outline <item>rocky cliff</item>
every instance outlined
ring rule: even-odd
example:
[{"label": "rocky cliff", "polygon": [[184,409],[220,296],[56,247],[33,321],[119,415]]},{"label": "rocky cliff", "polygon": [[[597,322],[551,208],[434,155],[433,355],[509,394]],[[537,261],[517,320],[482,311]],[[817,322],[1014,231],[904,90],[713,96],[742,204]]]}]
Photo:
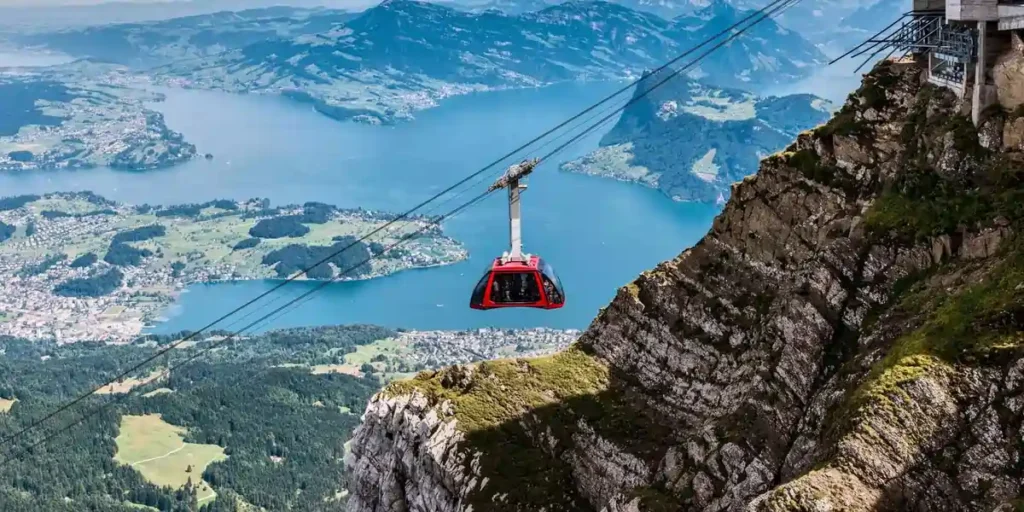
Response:
[{"label": "rocky cliff", "polygon": [[952,93],[923,84],[915,64],[879,65],[830,123],[800,136],[787,150],[763,160],[759,173],[735,186],[731,199],[702,242],[623,287],[574,346],[546,359],[497,361],[427,373],[389,386],[370,402],[350,450],[350,512],[534,510],[558,511],[1013,510],[1022,491],[1024,435],[1024,241],[1016,237],[1024,219],[1024,153],[1003,141],[1020,139],[1019,113],[990,109],[980,130],[973,129]]}]

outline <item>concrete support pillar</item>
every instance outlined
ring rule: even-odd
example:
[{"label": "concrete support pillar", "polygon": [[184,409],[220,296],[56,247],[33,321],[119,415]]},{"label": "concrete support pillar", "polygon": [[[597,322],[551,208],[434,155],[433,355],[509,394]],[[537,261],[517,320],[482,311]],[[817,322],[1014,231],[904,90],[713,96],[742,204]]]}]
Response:
[{"label": "concrete support pillar", "polygon": [[526,261],[522,252],[521,219],[521,214],[520,193],[526,187],[517,180],[510,182],[508,194],[509,198],[510,238],[510,249],[508,257],[509,261]]},{"label": "concrete support pillar", "polygon": [[987,47],[986,43],[988,22],[983,20],[978,22],[978,30],[977,59],[975,74],[975,81],[973,89],[972,108],[972,120],[975,126],[979,126],[981,111],[987,107],[988,94],[986,77],[987,63]]}]

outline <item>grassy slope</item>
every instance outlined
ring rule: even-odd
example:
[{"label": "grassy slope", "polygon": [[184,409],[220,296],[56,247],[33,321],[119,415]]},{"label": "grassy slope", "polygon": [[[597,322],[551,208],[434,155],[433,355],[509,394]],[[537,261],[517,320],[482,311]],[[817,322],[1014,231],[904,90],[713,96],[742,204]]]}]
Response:
[{"label": "grassy slope", "polygon": [[[115,439],[118,449],[114,459],[120,463],[130,465],[138,471],[149,481],[157,485],[165,485],[176,489],[182,487],[190,479],[199,487],[198,500],[203,501],[212,498],[216,494],[202,480],[201,476],[209,464],[226,458],[223,447],[213,445],[186,443],[182,440],[187,430],[167,423],[158,415],[130,416],[122,417],[119,436]],[[192,471],[187,471],[190,465]]]},{"label": "grassy slope", "polygon": [[8,399],[0,398],[0,412],[6,413],[10,411],[13,406],[17,401],[17,399]]}]

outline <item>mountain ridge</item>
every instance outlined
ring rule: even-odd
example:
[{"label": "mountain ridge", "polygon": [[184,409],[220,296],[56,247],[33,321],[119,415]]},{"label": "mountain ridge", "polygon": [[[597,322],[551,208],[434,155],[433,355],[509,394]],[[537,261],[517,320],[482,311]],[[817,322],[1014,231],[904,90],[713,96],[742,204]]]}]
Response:
[{"label": "mountain ridge", "polygon": [[268,38],[284,35],[322,32],[354,18],[357,14],[339,10],[325,9],[305,9],[281,6],[235,11],[224,11],[151,21],[101,25],[12,35],[12,41],[31,46],[42,45],[75,57],[89,57],[142,69],[190,57],[214,55],[228,49],[241,47]]},{"label": "mountain ridge", "polygon": [[[412,117],[413,111],[431,106],[444,97],[476,90],[538,86],[567,80],[610,80],[635,77],[648,68],[653,68],[727,25],[730,18],[719,20],[682,19],[671,21],[603,1],[570,2],[515,16],[494,12],[466,13],[436,4],[406,0],[392,0],[369,10],[330,33],[262,41],[218,56],[181,61],[158,70],[159,79],[192,87],[223,89],[235,92],[293,92],[335,117],[354,117],[377,123]],[[721,49],[692,71],[713,85],[778,83],[806,76],[810,63],[823,61],[823,54],[798,36],[767,21],[751,31],[751,36]]]}]

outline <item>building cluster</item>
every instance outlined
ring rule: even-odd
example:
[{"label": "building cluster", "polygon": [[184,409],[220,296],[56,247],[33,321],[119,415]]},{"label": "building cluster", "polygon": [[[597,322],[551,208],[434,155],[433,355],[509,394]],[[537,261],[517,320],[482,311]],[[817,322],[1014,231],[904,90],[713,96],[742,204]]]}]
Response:
[{"label": "building cluster", "polygon": [[[126,216],[137,215],[133,208],[119,205],[108,207],[114,211],[90,215],[47,218],[23,208],[0,212],[0,221],[17,226],[36,226],[30,237],[23,231],[0,244],[0,334],[33,339],[55,339],[61,342],[92,340],[124,342],[134,339],[147,325],[159,320],[162,311],[174,301],[182,289],[193,283],[266,278],[277,275],[273,269],[259,262],[268,247],[241,260],[237,258],[211,259],[197,249],[180,257],[166,257],[158,247],[147,244],[154,253],[136,266],[129,265],[116,267],[123,277],[118,289],[98,297],[66,297],[54,292],[57,286],[70,280],[94,277],[108,272],[113,266],[103,261],[113,234],[124,230]],[[466,250],[455,241],[439,234],[413,240],[398,252],[376,261],[372,274],[360,278],[376,277],[407,269],[452,263],[465,258]],[[385,215],[369,212],[347,212],[333,218],[338,222],[366,222],[373,229]],[[69,263],[86,251],[92,251],[100,260],[88,267],[72,268]],[[168,217],[159,221],[173,231],[177,223],[204,222],[200,220]],[[65,257],[44,268],[41,263],[62,253]],[[402,232],[414,230],[427,221],[415,220]],[[176,260],[187,264],[177,272],[170,264]],[[381,243],[387,246],[394,242],[386,240]]]},{"label": "building cluster", "polygon": [[416,363],[412,371],[509,357],[532,357],[544,355],[563,349],[576,340],[581,334],[579,330],[561,330],[546,328],[520,329],[504,329],[485,328],[468,331],[414,331],[402,333],[402,339],[413,349],[412,360]]},{"label": "building cluster", "polygon": [[149,126],[147,115],[141,103],[123,100],[90,98],[77,98],[68,102],[43,102],[43,107],[66,119],[58,126],[25,126],[16,135],[0,138],[0,146],[29,148],[33,153],[32,159],[28,160],[11,158],[10,152],[0,151],[0,170],[22,170],[51,169],[79,165],[107,165],[119,154],[151,139],[154,135]]}]

